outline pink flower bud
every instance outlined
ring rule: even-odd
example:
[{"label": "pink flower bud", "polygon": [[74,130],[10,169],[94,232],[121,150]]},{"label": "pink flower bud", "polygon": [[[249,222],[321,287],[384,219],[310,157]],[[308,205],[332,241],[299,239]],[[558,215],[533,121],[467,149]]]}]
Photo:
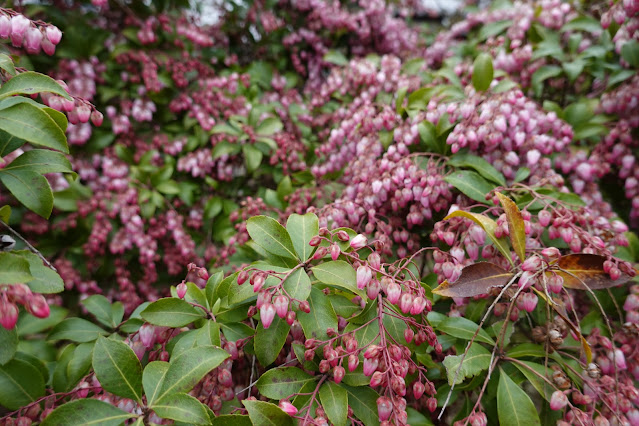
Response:
[{"label": "pink flower bud", "polygon": [[410,311],[411,315],[420,315],[424,310],[426,306],[427,300],[423,298],[419,296],[413,299],[413,301],[412,306]]},{"label": "pink flower bud", "polygon": [[372,278],[372,270],[367,266],[363,265],[358,267],[356,275],[357,279],[357,288],[362,289],[366,287]]},{"label": "pink flower bud", "polygon": [[357,234],[350,242],[350,246],[355,250],[357,250],[366,246],[367,244],[367,239],[364,235],[360,234]]},{"label": "pink flower bud", "polygon": [[50,309],[44,296],[40,294],[36,294],[31,300],[29,304],[25,306],[29,312],[38,318],[47,318],[50,313]]},{"label": "pink flower bud", "polygon": [[41,44],[43,37],[42,32],[36,27],[30,27],[24,36],[24,45],[28,53],[38,53],[41,49]]},{"label": "pink flower bud", "polygon": [[562,292],[564,280],[563,277],[557,274],[553,274],[548,278],[547,283],[548,290],[553,293],[558,294]]},{"label": "pink flower bud", "polygon": [[96,110],[94,110],[91,114],[91,121],[95,126],[100,127],[103,122],[103,114],[100,112]]},{"label": "pink flower bud", "polygon": [[413,385],[413,391],[414,397],[419,400],[424,393],[425,391],[425,385],[419,381],[415,381]]},{"label": "pink flower bud", "polygon": [[155,343],[155,327],[149,324],[145,324],[141,326],[138,332],[138,335],[142,344],[148,349],[152,348]]},{"label": "pink flower bud", "polygon": [[230,358],[234,360],[238,358],[239,354],[237,347],[237,345],[235,342],[227,341],[224,345],[223,349],[232,356]]},{"label": "pink flower bud", "polygon": [[9,18],[5,15],[0,13],[0,38],[8,38],[11,33],[11,22]]},{"label": "pink flower bud", "polygon": [[343,230],[339,230],[337,234],[337,238],[341,241],[346,242],[344,241],[349,241],[350,238],[347,232]]},{"label": "pink flower bud", "polygon": [[238,280],[237,278],[238,285],[242,285],[243,284],[248,280],[249,276],[248,271],[244,270],[242,270],[238,275]]},{"label": "pink flower bud", "polygon": [[368,260],[370,267],[374,270],[378,271],[381,267],[381,259],[380,255],[376,252],[374,252],[369,255],[367,260]]},{"label": "pink flower bud", "polygon": [[535,273],[527,271],[525,271],[521,276],[518,283],[519,287],[526,289],[533,285],[536,282]]},{"label": "pink flower bud", "polygon": [[338,259],[340,254],[341,254],[341,250],[339,246],[336,244],[332,244],[330,247],[330,252],[332,260],[334,261]]},{"label": "pink flower bud", "polygon": [[376,387],[380,385],[383,381],[384,379],[384,375],[381,371],[377,371],[375,372],[374,372],[371,378],[370,385],[372,387]]},{"label": "pink flower bud", "polygon": [[411,343],[411,342],[413,339],[415,334],[413,330],[409,327],[404,330],[404,337],[407,343]]},{"label": "pink flower bud", "polygon": [[535,255],[532,255],[532,256],[525,260],[520,268],[524,271],[533,272],[537,271],[540,267],[542,263],[542,259]]},{"label": "pink flower bud", "polygon": [[318,236],[313,236],[309,242],[309,245],[314,247],[318,246],[321,242],[321,238]]},{"label": "pink flower bud", "polygon": [[259,292],[255,306],[257,309],[261,309],[264,304],[271,301],[271,296],[269,292],[263,291],[264,292]]},{"label": "pink flower bud", "polygon": [[328,251],[329,250],[325,247],[319,247],[315,252],[312,258],[315,260],[321,259],[327,255]]},{"label": "pink flower bud", "polygon": [[[614,360],[616,365],[618,369],[624,370],[627,369],[627,366],[624,354],[620,349],[615,349],[614,354]],[[612,358],[611,354],[609,352],[609,358],[613,359]]]},{"label": "pink flower bud", "polygon": [[183,299],[185,296],[187,292],[188,287],[187,286],[183,281],[182,283],[178,284],[176,288],[176,291],[178,298]]},{"label": "pink flower bud", "polygon": [[379,419],[382,422],[388,420],[392,414],[393,408],[391,400],[387,397],[379,397],[377,400],[377,404]]},{"label": "pink flower bud", "polygon": [[82,123],[86,123],[88,122],[90,118],[91,112],[90,108],[85,104],[81,104],[76,110],[76,112],[78,116],[79,121]]},{"label": "pink flower bud", "polygon": [[5,300],[0,299],[0,323],[5,329],[10,330],[14,328],[16,324],[18,319],[18,315],[19,311],[16,305]]},{"label": "pink flower bud", "polygon": [[264,274],[260,273],[254,275],[253,284],[253,291],[257,293],[261,290],[265,282],[265,278]]},{"label": "pink flower bud", "polygon": [[302,312],[306,313],[310,313],[310,305],[307,301],[303,301],[299,303],[299,308]]},{"label": "pink flower bud", "polygon": [[369,284],[366,289],[367,291],[367,295],[370,300],[372,300],[376,299],[379,294],[381,290],[381,284],[378,280],[374,279]]},{"label": "pink flower bud", "polygon": [[335,366],[333,370],[333,377],[335,382],[339,384],[343,379],[345,375],[345,369],[341,366]]},{"label": "pink flower bud", "polygon": [[29,28],[31,23],[27,18],[20,14],[16,14],[11,19],[11,31],[12,35],[14,35],[22,37],[26,33]]},{"label": "pink flower bud", "polygon": [[413,304],[413,298],[412,294],[408,293],[403,293],[400,299],[400,308],[402,312],[406,314],[410,312]]},{"label": "pink flower bud", "polygon": [[43,38],[41,45],[42,49],[45,53],[46,54],[50,56],[54,55],[56,50],[56,46],[50,42],[47,38]]},{"label": "pink flower bud", "polygon": [[621,277],[621,273],[620,269],[616,267],[612,267],[609,272],[609,274],[612,280],[616,280],[620,278]]},{"label": "pink flower bud", "polygon": [[550,409],[556,411],[562,409],[568,404],[568,400],[566,396],[562,391],[558,390],[552,393],[550,404]]},{"label": "pink flower bud", "polygon": [[542,256],[548,261],[551,261],[556,259],[560,257],[560,251],[555,247],[547,247],[549,248],[544,248],[541,252]]},{"label": "pink flower bud", "polygon": [[374,358],[370,359],[365,359],[363,365],[363,374],[366,376],[371,376],[376,370],[378,366],[379,362],[377,358]]},{"label": "pink flower bud", "polygon": [[389,284],[388,285],[386,291],[387,297],[389,302],[393,304],[396,304],[399,300],[401,296],[401,288],[397,283],[393,282]]},{"label": "pink flower bud", "polygon": [[284,401],[280,401],[279,406],[282,410],[283,411],[290,416],[292,416],[296,415],[298,411],[297,409],[294,405],[287,401],[283,400]]},{"label": "pink flower bud", "polygon": [[275,296],[274,303],[275,308],[278,316],[283,319],[286,317],[288,310],[289,304],[289,300],[287,296],[281,295],[276,297]]},{"label": "pink flower bud", "polygon": [[531,312],[535,309],[538,302],[538,298],[536,294],[532,293],[526,293],[520,296],[522,300],[522,304],[521,309],[525,310],[527,312]]},{"label": "pink flower bud", "polygon": [[49,41],[54,45],[56,45],[61,41],[62,33],[58,28],[52,25],[48,25],[46,29],[46,36]]},{"label": "pink flower bud", "polygon": [[352,372],[356,370],[359,364],[359,359],[357,355],[353,354],[350,354],[348,360],[348,368],[350,372]]},{"label": "pink flower bud", "polygon": [[272,323],[275,316],[276,311],[274,306],[270,303],[265,303],[260,310],[260,317],[264,329],[268,329]]}]

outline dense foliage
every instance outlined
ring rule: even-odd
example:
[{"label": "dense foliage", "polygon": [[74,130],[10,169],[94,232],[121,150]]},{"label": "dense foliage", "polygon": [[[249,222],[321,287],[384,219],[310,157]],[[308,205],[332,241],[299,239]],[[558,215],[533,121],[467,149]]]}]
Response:
[{"label": "dense foliage", "polygon": [[487,10],[470,6],[444,26],[414,0],[260,0],[222,3],[213,18],[182,1],[52,1],[40,4],[10,4],[0,10],[0,210],[0,326],[0,424],[304,424],[639,425],[639,287],[634,282],[639,245],[635,230],[639,224],[639,2],[573,3],[550,0],[493,3]]}]

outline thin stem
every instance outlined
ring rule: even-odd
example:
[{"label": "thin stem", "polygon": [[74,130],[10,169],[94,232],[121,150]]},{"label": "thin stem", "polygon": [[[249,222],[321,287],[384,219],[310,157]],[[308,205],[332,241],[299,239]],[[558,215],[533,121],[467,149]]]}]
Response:
[{"label": "thin stem", "polygon": [[57,270],[42,254],[23,237],[16,231],[6,223],[0,219],[0,223],[9,231],[15,236],[21,240],[29,249],[31,251],[39,257],[44,263],[46,265],[52,270],[57,272]]}]

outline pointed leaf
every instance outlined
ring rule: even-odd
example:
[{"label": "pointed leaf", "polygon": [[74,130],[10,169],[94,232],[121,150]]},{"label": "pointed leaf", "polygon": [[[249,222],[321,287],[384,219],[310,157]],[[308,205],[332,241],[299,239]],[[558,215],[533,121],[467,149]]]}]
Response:
[{"label": "pointed leaf", "polygon": [[154,402],[161,388],[165,376],[169,368],[169,363],[162,361],[153,361],[146,365],[143,372],[142,380],[144,392],[147,398],[147,403],[151,406]]},{"label": "pointed leaf", "polygon": [[51,331],[47,339],[50,340],[69,340],[82,343],[96,340],[101,335],[109,334],[107,332],[98,326],[86,320],[77,317],[73,318],[68,318],[55,326]]},{"label": "pointed leaf", "polygon": [[111,340],[104,337],[99,337],[93,352],[93,359],[92,363],[96,376],[104,389],[116,395],[142,402],[142,368],[139,360],[133,350],[126,344],[120,341]]},{"label": "pointed leaf", "polygon": [[541,426],[537,411],[532,401],[522,388],[510,379],[506,373],[500,369],[500,375],[497,393],[497,408],[500,424],[516,426]]},{"label": "pointed leaf", "polygon": [[43,426],[93,425],[108,426],[117,426],[122,424],[126,420],[136,416],[124,411],[108,403],[94,399],[79,399],[70,402],[58,407],[49,414],[41,424]]},{"label": "pointed leaf", "polygon": [[348,414],[348,392],[333,381],[326,381],[320,388],[319,393],[321,404],[330,422],[336,426],[346,426]]},{"label": "pointed leaf", "polygon": [[4,327],[0,327],[0,365],[5,364],[13,358],[17,350],[18,344],[18,336],[16,327],[10,330],[5,329]]},{"label": "pointed leaf", "polygon": [[105,296],[96,294],[88,297],[80,302],[89,312],[95,316],[98,321],[105,325],[109,327],[115,327],[116,325],[111,317],[111,303]]},{"label": "pointed leaf", "polygon": [[177,298],[164,298],[156,301],[147,306],[140,314],[142,318],[154,325],[172,327],[181,327],[189,324],[198,319],[202,318],[205,314],[200,310],[196,309],[192,305],[185,301]]},{"label": "pointed leaf", "polygon": [[287,230],[274,219],[266,216],[256,216],[249,219],[247,223],[247,230],[252,239],[260,246],[269,252],[276,255],[293,259],[298,259],[295,253],[295,249]]},{"label": "pointed leaf", "polygon": [[308,213],[304,215],[294,214],[290,215],[287,221],[286,228],[292,240],[295,250],[302,261],[306,261],[311,255],[314,249],[309,243],[312,237],[318,235],[319,231],[319,222],[317,216],[313,213]]},{"label": "pointed leaf", "polygon": [[473,377],[488,369],[490,365],[491,357],[491,352],[479,344],[473,343],[470,347],[465,357],[463,357],[463,352],[459,355],[449,355],[444,359],[443,364],[446,368],[449,385],[460,384],[467,378]]},{"label": "pointed leaf", "polygon": [[[616,280],[612,280],[609,274],[604,271],[603,265],[607,258],[599,255],[582,253],[578,254],[571,254],[563,256],[553,265],[560,269],[553,271],[563,277],[564,281],[564,287],[574,289],[585,290],[588,288],[592,290],[597,290],[609,288],[621,285],[629,281],[630,277],[623,273],[621,277]],[[547,272],[548,277],[553,273]]]},{"label": "pointed leaf", "polygon": [[450,184],[470,198],[483,204],[487,204],[486,195],[496,187],[487,181],[477,173],[472,171],[462,170],[453,173],[445,177],[445,181]]},{"label": "pointed leaf", "polygon": [[27,405],[33,402],[45,394],[45,384],[42,375],[37,368],[25,361],[17,359],[13,359],[0,367],[0,405],[10,410],[14,410]]},{"label": "pointed leaf", "polygon": [[0,54],[0,69],[6,71],[9,75],[14,76],[16,75],[16,71],[15,66],[12,59],[9,55],[4,54]]},{"label": "pointed leaf", "polygon": [[509,260],[511,264],[513,264],[507,241],[505,237],[498,238],[495,236],[495,232],[497,225],[495,221],[484,215],[458,210],[443,218],[446,220],[453,217],[463,217],[471,220],[481,227],[486,233],[495,246],[505,258]]},{"label": "pointed leaf", "polygon": [[53,209],[53,194],[48,181],[42,174],[31,170],[23,169],[16,169],[12,170],[0,170],[0,180],[15,197],[21,203],[26,207],[45,219],[48,219]]},{"label": "pointed leaf", "polygon": [[0,110],[0,129],[5,131],[12,135],[36,145],[42,146],[66,153],[69,153],[66,137],[63,131],[55,121],[44,111],[36,106],[26,102],[21,102]]},{"label": "pointed leaf", "polygon": [[30,95],[45,92],[56,94],[72,101],[72,99],[63,87],[52,78],[46,75],[30,71],[19,74],[7,81],[0,89],[0,99],[19,94],[23,94]]},{"label": "pointed leaf", "polygon": [[521,212],[515,203],[510,198],[498,192],[496,194],[498,197],[506,215],[511,242],[513,247],[521,262],[525,261],[526,238],[524,221]]},{"label": "pointed leaf", "polygon": [[484,91],[488,89],[493,79],[493,68],[492,59],[490,55],[486,53],[482,53],[478,55],[473,64],[472,81],[475,90],[480,91]]},{"label": "pointed leaf", "polygon": [[28,261],[22,256],[9,252],[0,252],[0,282],[4,284],[14,284],[27,282],[33,279],[32,275],[30,273],[30,269]]},{"label": "pointed leaf", "polygon": [[546,381],[540,377],[548,377],[549,373],[552,374],[553,369],[547,368],[540,364],[526,361],[520,361],[516,363],[514,361],[512,364],[519,369],[538,392],[544,398],[549,402],[555,389]]},{"label": "pointed leaf", "polygon": [[348,403],[357,418],[366,426],[378,426],[380,423],[377,408],[377,399],[380,395],[370,387],[363,386],[357,387],[352,387],[342,383],[339,386],[346,390],[348,394]]},{"label": "pointed leaf", "polygon": [[470,297],[489,293],[492,288],[505,286],[514,275],[502,268],[492,263],[486,262],[480,262],[469,265],[463,268],[459,279],[453,283],[445,281],[431,292],[442,296],[453,297]]},{"label": "pointed leaf", "polygon": [[282,320],[279,316],[275,316],[274,320],[268,329],[264,329],[261,321],[256,330],[254,346],[256,356],[263,366],[267,366],[274,362],[286,342],[286,341],[290,328],[286,321]]},{"label": "pointed leaf", "polygon": [[313,287],[308,301],[310,305],[310,313],[298,312],[298,319],[303,329],[304,333],[307,338],[314,338],[320,340],[326,340],[328,337],[325,331],[329,328],[337,330],[338,322],[337,318],[331,305],[330,301],[323,292],[315,287]]},{"label": "pointed leaf", "polygon": [[33,292],[46,294],[59,293],[64,290],[64,282],[57,272],[44,265],[44,264],[41,258],[35,254],[27,250],[23,250],[14,252],[27,260],[29,264],[29,269],[33,278],[26,283]]},{"label": "pointed leaf", "polygon": [[295,424],[290,416],[283,411],[276,405],[266,402],[254,400],[243,400],[242,403],[247,409],[250,420],[254,426],[292,426]]},{"label": "pointed leaf", "polygon": [[[447,317],[438,324],[436,328],[440,331],[452,336],[466,341],[471,339],[479,327],[476,323],[465,318],[461,317]],[[487,333],[484,329],[481,329],[475,338],[476,341],[491,344],[495,343],[491,337]]]},{"label": "pointed leaf", "polygon": [[357,288],[357,280],[356,273],[352,266],[343,260],[338,260],[336,261],[328,261],[311,268],[315,277],[320,281],[325,284],[342,288],[358,295],[366,300],[366,291]]},{"label": "pointed leaf", "polygon": [[299,392],[305,384],[315,382],[316,378],[296,367],[284,367],[282,368],[276,368],[266,371],[259,379],[256,385],[261,395],[271,399],[280,400]]},{"label": "pointed leaf", "polygon": [[289,295],[289,296],[298,300],[306,300],[310,294],[311,288],[311,282],[309,277],[304,268],[299,268],[288,277],[284,280],[283,285],[284,288]]},{"label": "pointed leaf", "polygon": [[487,161],[483,158],[469,153],[458,153],[453,155],[448,162],[449,165],[455,167],[466,167],[474,169],[481,175],[487,179],[502,186],[506,186],[506,180],[502,173],[498,171]]},{"label": "pointed leaf", "polygon": [[176,393],[167,396],[156,403],[151,407],[159,417],[160,417],[190,424],[210,424],[210,419],[204,405],[197,399],[190,395],[183,393]]},{"label": "pointed leaf", "polygon": [[57,172],[72,173],[71,165],[68,159],[60,152],[42,149],[33,149],[22,154],[3,168],[3,170],[24,169],[28,169],[43,174]]}]

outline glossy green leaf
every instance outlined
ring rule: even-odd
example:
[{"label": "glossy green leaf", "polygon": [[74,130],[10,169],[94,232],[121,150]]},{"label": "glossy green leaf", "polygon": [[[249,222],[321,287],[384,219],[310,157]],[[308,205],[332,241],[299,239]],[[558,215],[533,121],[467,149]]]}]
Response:
[{"label": "glossy green leaf", "polygon": [[0,129],[36,145],[42,146],[66,153],[69,153],[65,134],[55,121],[43,110],[29,103],[22,102],[0,110]]},{"label": "glossy green leaf", "polygon": [[40,425],[45,426],[91,425],[110,426],[117,426],[122,424],[126,420],[136,416],[124,411],[108,403],[95,399],[79,399],[60,406],[50,413]]},{"label": "glossy green leaf", "polygon": [[27,405],[45,394],[45,384],[42,375],[37,368],[24,360],[13,359],[0,367],[0,406],[3,406],[10,410],[14,410]]},{"label": "glossy green leaf", "polygon": [[9,75],[14,76],[16,75],[16,71],[12,58],[8,55],[1,53],[0,54],[0,69],[6,71]]},{"label": "glossy green leaf", "polygon": [[625,42],[621,48],[621,54],[624,60],[633,67],[638,68],[639,66],[639,43],[635,40],[632,40]]},{"label": "glossy green leaf", "polygon": [[177,298],[164,298],[156,301],[147,306],[140,314],[143,319],[152,324],[160,326],[175,327],[181,327],[189,324],[198,319],[202,318],[205,314],[200,310],[196,309],[192,305],[185,301]]},{"label": "glossy green leaf", "polygon": [[68,366],[74,356],[77,346],[73,344],[68,344],[59,352],[52,377],[52,387],[57,392],[67,392],[72,386],[70,383],[68,375]]},{"label": "glossy green leaf", "polygon": [[99,336],[108,334],[105,330],[90,322],[80,318],[74,317],[72,318],[67,318],[55,326],[51,331],[47,339],[50,340],[69,340],[75,342],[90,342],[96,340]]},{"label": "glossy green leaf", "polygon": [[499,382],[497,390],[497,405],[500,424],[506,424],[516,426],[534,426],[541,425],[537,411],[532,401],[522,388],[518,385],[500,368],[500,373]]},{"label": "glossy green leaf", "polygon": [[6,171],[0,170],[0,180],[19,202],[43,218],[48,219],[53,209],[53,194],[48,181],[42,174],[31,170],[23,169],[15,169]]},{"label": "glossy green leaf", "polygon": [[248,415],[219,415],[212,419],[212,426],[252,426],[252,423]]},{"label": "glossy green leaf", "polygon": [[[467,341],[471,339],[479,327],[476,323],[465,318],[461,317],[447,317],[437,325],[437,329],[442,332],[457,338],[462,339]],[[485,330],[481,329],[480,330],[475,339],[476,341],[490,344],[494,344],[493,339],[489,336]]]},{"label": "glossy green leaf", "polygon": [[28,261],[22,256],[8,252],[0,252],[0,282],[4,284],[14,284],[27,282],[33,279],[32,275],[31,275]]},{"label": "glossy green leaf", "polygon": [[379,419],[377,407],[377,399],[380,395],[371,388],[366,386],[356,387],[352,387],[342,383],[338,385],[348,392],[348,403],[356,417],[363,422],[364,425],[369,426],[379,426]]},{"label": "glossy green leaf", "polygon": [[160,417],[190,424],[210,424],[210,420],[205,406],[197,399],[190,395],[183,393],[175,393],[165,397],[161,400],[156,402],[152,407],[156,414]]},{"label": "glossy green leaf", "polygon": [[314,338],[320,340],[326,340],[328,337],[325,331],[329,328],[336,330],[338,325],[337,318],[331,305],[330,301],[323,292],[315,287],[313,287],[308,301],[310,306],[310,312],[306,313],[299,311],[297,317],[307,338]]},{"label": "glossy green leaf", "polygon": [[67,381],[69,387],[74,386],[87,374],[92,364],[93,350],[95,345],[94,342],[80,344],[76,347],[71,358],[69,360],[66,370]]},{"label": "glossy green leaf", "polygon": [[116,395],[142,402],[142,368],[139,360],[132,349],[126,344],[120,341],[99,337],[96,344],[93,354],[92,364],[97,378],[104,389]]},{"label": "glossy green leaf", "polygon": [[306,300],[310,294],[311,288],[311,282],[309,277],[304,268],[299,268],[283,281],[283,288],[285,289],[289,296],[298,300]]},{"label": "glossy green leaf", "polygon": [[277,405],[266,402],[254,400],[243,400],[242,403],[247,409],[250,420],[254,426],[292,426],[295,424],[290,416],[282,411]]},{"label": "glossy green leaf", "polygon": [[160,401],[166,396],[175,393],[188,392],[207,374],[213,369],[220,365],[224,360],[230,356],[227,352],[221,349],[213,347],[197,347],[186,351],[177,357],[170,360],[170,364],[157,397],[156,400]]},{"label": "glossy green leaf", "polygon": [[253,216],[247,222],[247,230],[253,241],[266,250],[271,253],[280,256],[293,259],[298,259],[295,253],[295,249],[287,230],[274,219],[266,216]]},{"label": "glossy green leaf", "polygon": [[549,402],[555,389],[545,380],[541,377],[545,377],[551,381],[552,373],[554,370],[547,368],[540,364],[527,361],[520,361],[517,363],[512,361],[512,364],[520,370],[541,396]]},{"label": "glossy green leaf", "polygon": [[256,133],[261,136],[270,136],[282,130],[283,126],[282,122],[278,118],[272,117],[268,117],[261,122],[255,129]]},{"label": "glossy green leaf", "polygon": [[302,261],[309,259],[315,248],[309,245],[310,240],[319,233],[319,221],[317,217],[314,213],[308,213],[304,215],[292,214],[287,218],[286,228],[292,240],[293,245],[297,254]]},{"label": "glossy green leaf", "polygon": [[81,301],[81,302],[87,310],[89,312],[95,316],[98,321],[105,325],[109,327],[115,327],[117,324],[114,323],[111,315],[111,303],[104,295],[92,295]]},{"label": "glossy green leaf", "polygon": [[562,73],[562,68],[558,66],[552,65],[547,65],[539,68],[533,73],[531,80],[531,85],[535,93],[535,95],[539,97],[543,93],[544,81],[550,78],[558,76]]},{"label": "glossy green leaf", "polygon": [[348,392],[333,381],[327,381],[320,387],[319,394],[321,403],[330,422],[336,426],[346,426],[348,413]]},{"label": "glossy green leaf", "polygon": [[349,63],[348,59],[344,56],[344,54],[336,50],[330,50],[324,55],[323,60],[326,62],[337,65],[341,66],[345,66]]},{"label": "glossy green leaf", "polygon": [[22,250],[20,251],[15,251],[14,253],[26,259],[29,264],[29,269],[33,278],[26,283],[33,292],[45,294],[59,293],[64,290],[64,282],[58,273],[45,265],[40,257],[28,250]]},{"label": "glossy green leaf", "polygon": [[460,384],[467,378],[474,377],[490,367],[491,353],[479,344],[475,343],[470,346],[467,354],[462,361],[463,352],[458,355],[449,355],[444,359],[443,364],[446,369],[449,385]]},{"label": "glossy green leaf", "polygon": [[12,78],[0,87],[0,100],[14,95],[21,94],[30,95],[45,92],[56,94],[72,101],[72,99],[63,87],[52,78],[46,75],[30,71],[26,71],[19,74]]},{"label": "glossy green leaf", "polygon": [[495,189],[495,185],[490,183],[477,173],[473,171],[468,171],[467,170],[454,172],[443,179],[448,183],[452,185],[462,193],[470,198],[483,204],[487,204],[486,195],[490,192]]},{"label": "glossy green leaf", "polygon": [[169,363],[162,361],[153,361],[145,366],[142,377],[142,381],[144,392],[146,396],[148,405],[152,405],[157,398],[165,376],[169,368]]},{"label": "glossy green leaf", "polygon": [[296,367],[283,367],[281,368],[274,368],[267,371],[260,377],[256,385],[261,395],[274,400],[281,400],[287,398],[292,395],[299,392],[305,384],[315,382],[317,378]]},{"label": "glossy green leaf", "polygon": [[367,297],[365,291],[357,288],[357,281],[356,272],[350,264],[342,260],[335,260],[322,263],[312,268],[313,275],[320,281],[325,284],[341,288],[358,295],[365,299]]},{"label": "glossy green leaf", "polygon": [[17,350],[18,346],[18,336],[17,331],[15,327],[10,330],[5,329],[4,327],[0,327],[0,365],[4,365],[13,358]]},{"label": "glossy green leaf", "polygon": [[493,79],[493,68],[492,59],[490,55],[486,53],[482,53],[478,55],[473,64],[472,81],[474,88],[478,91],[484,91],[488,89]]},{"label": "glossy green leaf", "polygon": [[267,366],[273,363],[279,354],[285,343],[290,329],[290,326],[283,320],[276,315],[272,323],[268,329],[264,329],[261,321],[256,329],[254,345],[255,353],[258,359],[263,366]]},{"label": "glossy green leaf", "polygon": [[60,152],[42,149],[33,149],[22,154],[2,169],[3,171],[24,169],[25,170],[30,170],[41,174],[57,172],[71,173],[72,171],[71,165],[68,159]]},{"label": "glossy green leaf", "polygon": [[467,153],[458,153],[453,155],[448,162],[449,165],[455,167],[461,167],[472,168],[485,178],[493,182],[502,186],[506,186],[506,180],[502,173],[498,171],[487,161],[481,157]]},{"label": "glossy green leaf", "polygon": [[252,172],[258,169],[262,161],[263,153],[259,149],[252,145],[242,145],[242,151],[244,156],[244,160],[246,167],[249,172]]}]

